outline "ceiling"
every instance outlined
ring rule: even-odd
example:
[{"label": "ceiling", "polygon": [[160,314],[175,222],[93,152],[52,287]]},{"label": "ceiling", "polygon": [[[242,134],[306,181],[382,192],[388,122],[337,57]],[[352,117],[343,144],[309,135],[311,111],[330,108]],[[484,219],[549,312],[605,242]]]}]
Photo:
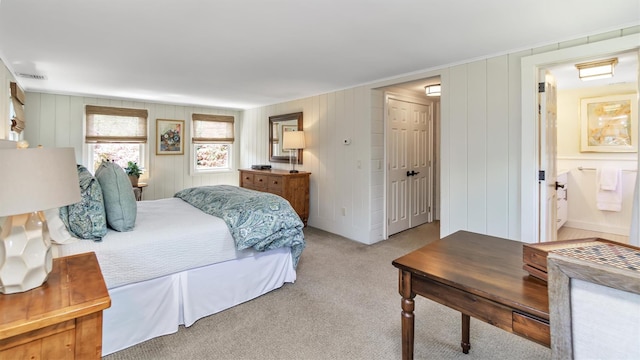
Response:
[{"label": "ceiling", "polygon": [[16,80],[27,91],[164,102],[169,103],[247,109],[287,101],[487,57],[541,46],[640,24],[640,0],[543,0],[529,1],[495,0],[472,1],[462,0],[163,0],[0,0],[0,57],[12,73],[44,76],[44,81],[16,75]]}]

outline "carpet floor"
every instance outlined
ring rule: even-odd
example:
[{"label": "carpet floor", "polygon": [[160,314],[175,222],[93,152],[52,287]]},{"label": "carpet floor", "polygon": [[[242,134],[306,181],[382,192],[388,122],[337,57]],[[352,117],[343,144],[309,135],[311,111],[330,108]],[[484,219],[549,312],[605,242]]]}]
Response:
[{"label": "carpet floor", "polygon": [[[103,360],[158,359],[279,359],[401,359],[400,296],[398,292],[398,270],[390,264],[394,259],[437,239],[439,232],[438,223],[431,223],[394,235],[388,240],[372,245],[365,245],[310,227],[304,229],[307,245],[299,263],[296,282],[235,307],[199,320],[190,327],[181,327],[177,333],[157,338],[107,356]],[[460,313],[418,296],[415,302],[415,359],[551,359],[550,349],[471,318],[471,349],[468,355],[462,354],[460,346]]]}]

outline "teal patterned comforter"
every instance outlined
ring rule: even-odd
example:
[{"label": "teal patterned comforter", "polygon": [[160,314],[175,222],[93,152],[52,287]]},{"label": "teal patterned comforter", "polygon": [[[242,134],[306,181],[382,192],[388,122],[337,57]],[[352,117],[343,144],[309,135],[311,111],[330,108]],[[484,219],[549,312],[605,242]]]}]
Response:
[{"label": "teal patterned comforter", "polygon": [[238,250],[252,247],[258,251],[263,251],[283,247],[291,247],[294,268],[296,268],[301,254],[305,246],[302,221],[287,201],[279,196],[271,194],[228,185],[218,185],[189,188],[179,191],[174,196],[183,200],[206,213],[223,219],[229,228]]}]

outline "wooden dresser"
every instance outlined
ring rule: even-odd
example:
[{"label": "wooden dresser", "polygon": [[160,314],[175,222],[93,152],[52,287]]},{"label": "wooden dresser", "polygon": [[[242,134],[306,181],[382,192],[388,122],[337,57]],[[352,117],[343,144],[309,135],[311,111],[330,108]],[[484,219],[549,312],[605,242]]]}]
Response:
[{"label": "wooden dresser", "polygon": [[291,173],[287,170],[264,170],[240,169],[240,186],[246,188],[275,194],[280,196],[289,201],[289,202],[300,217],[306,227],[309,215],[309,178],[311,173],[307,172]]},{"label": "wooden dresser", "polygon": [[0,359],[100,359],[102,354],[102,311],[110,306],[111,302],[95,253],[85,253],[77,255],[53,259],[53,268],[47,280],[42,286],[25,292],[12,294],[0,294]]}]

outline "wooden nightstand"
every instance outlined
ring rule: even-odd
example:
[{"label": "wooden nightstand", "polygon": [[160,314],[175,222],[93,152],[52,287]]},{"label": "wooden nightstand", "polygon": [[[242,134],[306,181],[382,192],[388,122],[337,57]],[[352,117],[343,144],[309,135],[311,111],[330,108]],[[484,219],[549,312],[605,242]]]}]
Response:
[{"label": "wooden nightstand", "polygon": [[102,311],[112,305],[95,253],[86,253],[77,255],[53,259],[53,268],[46,282],[41,286],[26,292],[13,294],[0,294],[0,359],[100,359],[102,354]]},{"label": "wooden nightstand", "polygon": [[142,200],[143,188],[149,186],[145,183],[141,183],[140,181],[137,186],[133,186],[134,194],[137,202]]}]

